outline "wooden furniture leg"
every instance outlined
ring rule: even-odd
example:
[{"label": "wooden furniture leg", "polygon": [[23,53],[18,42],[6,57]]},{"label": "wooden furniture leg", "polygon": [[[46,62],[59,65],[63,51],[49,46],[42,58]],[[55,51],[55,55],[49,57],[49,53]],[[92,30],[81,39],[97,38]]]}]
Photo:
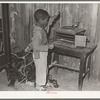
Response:
[{"label": "wooden furniture leg", "polygon": [[84,69],[85,66],[86,68],[86,55],[82,55],[80,61],[80,65],[79,78],[78,86],[78,90],[82,90],[83,82],[83,77],[85,73],[84,72],[85,67]]},{"label": "wooden furniture leg", "polygon": [[48,67],[51,63],[52,54],[52,50],[48,50],[48,54],[47,61],[47,65]]},{"label": "wooden furniture leg", "polygon": [[88,81],[90,77],[90,72],[91,60],[91,56],[90,54],[88,61],[87,70],[88,68]]},{"label": "wooden furniture leg", "polygon": [[[54,61],[58,61],[56,62],[59,63],[59,54],[58,53],[54,53]],[[57,73],[58,71],[58,67],[56,65],[54,68],[54,72]]]}]

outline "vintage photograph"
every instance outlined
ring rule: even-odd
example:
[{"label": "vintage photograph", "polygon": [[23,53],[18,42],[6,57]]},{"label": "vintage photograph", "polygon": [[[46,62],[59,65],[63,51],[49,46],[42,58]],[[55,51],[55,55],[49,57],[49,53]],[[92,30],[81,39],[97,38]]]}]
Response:
[{"label": "vintage photograph", "polygon": [[100,36],[100,3],[72,3],[48,3],[50,2],[44,3],[38,3],[32,2],[34,3],[0,3],[0,91],[47,91],[46,94],[57,94],[56,90],[57,91],[100,91]]}]

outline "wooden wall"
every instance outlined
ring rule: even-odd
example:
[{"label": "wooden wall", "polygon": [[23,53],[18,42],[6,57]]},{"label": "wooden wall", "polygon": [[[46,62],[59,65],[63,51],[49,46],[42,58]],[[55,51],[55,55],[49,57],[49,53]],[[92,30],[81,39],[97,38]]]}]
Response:
[{"label": "wooden wall", "polygon": [[[95,24],[96,24],[94,30],[95,28],[95,32],[94,35],[93,33],[91,37],[95,36],[94,37],[94,38],[93,41],[94,39],[93,43],[94,41],[96,45],[97,43],[97,47],[94,53],[93,58],[93,62],[92,63],[93,67],[93,71],[92,75],[93,75],[95,79],[100,80],[100,4],[98,4],[97,7],[97,14],[95,16],[97,17],[93,18],[97,21],[95,22],[94,20]],[[95,11],[94,10],[94,12],[95,12]]]},{"label": "wooden wall", "polygon": [[[32,37],[32,26],[35,21],[33,15],[36,10],[36,9],[41,8],[47,10],[50,14],[52,16],[54,15],[59,6],[59,4],[54,4],[56,5],[52,4],[10,4],[9,7],[10,5],[9,11],[10,9],[10,14],[11,18],[10,16],[11,30],[11,37],[12,35],[15,40],[15,43],[12,43],[12,47],[14,52],[17,52],[23,50],[27,45],[30,41],[30,40]],[[18,14],[13,14],[13,17],[11,16],[13,12],[15,12]],[[13,20],[11,19],[15,19]],[[12,30],[13,28],[13,32]]]},{"label": "wooden wall", "polygon": [[[86,29],[86,33],[85,33],[90,41],[91,41],[91,43],[97,44],[99,45],[100,43],[99,35],[100,33],[99,28],[100,24],[100,5],[95,3],[83,4],[76,3],[74,4],[61,3],[59,4],[51,4],[48,3],[44,4],[9,4],[10,8],[9,7],[10,12],[10,17],[14,10],[17,14],[13,14],[13,17],[11,17],[10,18],[11,27],[11,36],[14,38],[15,42],[16,43],[12,43],[12,50],[15,52],[21,51],[21,50],[25,49],[25,48],[30,41],[30,40],[32,36],[32,26],[35,21],[33,15],[36,9],[41,8],[47,10],[52,17],[56,12],[60,11],[61,12],[61,16],[59,21],[58,21],[54,27],[65,26],[69,25],[73,25],[76,22],[80,22],[79,26],[80,28],[84,28]],[[98,55],[100,52],[99,47],[98,45],[98,47],[94,54],[93,53],[92,62],[93,63],[92,70],[92,75],[97,79],[99,79],[100,73],[100,65],[99,60],[100,56]],[[79,67],[79,59],[72,58],[63,56],[60,61],[62,61],[60,62],[69,66],[74,66]],[[12,20],[13,19],[15,20]]]}]

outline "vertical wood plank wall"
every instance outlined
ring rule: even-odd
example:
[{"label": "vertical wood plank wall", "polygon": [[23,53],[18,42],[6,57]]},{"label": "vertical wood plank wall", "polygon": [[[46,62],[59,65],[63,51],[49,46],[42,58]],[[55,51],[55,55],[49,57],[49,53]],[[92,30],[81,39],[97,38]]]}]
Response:
[{"label": "vertical wood plank wall", "polygon": [[[96,43],[96,44],[100,45],[100,41],[99,36],[100,32],[99,28],[100,24],[100,5],[98,4],[88,3],[90,4],[79,4],[81,3],[69,4],[65,3],[64,5],[63,3],[57,4],[51,4],[47,3],[45,4],[41,4],[37,3],[39,4],[9,4],[10,8],[9,7],[10,11],[9,15],[10,14],[11,15],[11,12],[14,11],[18,13],[18,15],[14,14],[14,25],[10,27],[15,29],[15,31],[11,32],[12,35],[15,40],[14,47],[12,46],[13,47],[13,51],[17,52],[25,49],[25,48],[30,41],[32,36],[32,26],[35,21],[33,15],[36,10],[37,9],[41,8],[47,10],[52,17],[57,11],[59,11],[61,12],[61,16],[59,22],[53,27],[59,27],[59,25],[56,25],[60,23],[60,26],[69,25],[71,26],[72,25],[76,22],[78,21],[80,22],[79,27],[82,28],[86,29],[86,34],[89,40],[91,40],[91,43]],[[92,72],[96,79],[100,79],[98,78],[100,75],[100,62],[98,58],[100,58],[100,56],[97,54],[100,54],[100,50],[99,46],[98,47],[94,54],[93,55],[92,64],[93,62],[93,68]],[[73,58],[63,57],[62,56],[63,60],[61,60],[61,63],[67,64],[70,61],[69,66],[79,66],[79,60]],[[10,18],[10,24],[12,20],[11,21],[11,16]],[[68,62],[66,62],[67,60]]]},{"label": "vertical wood plank wall", "polygon": [[[95,19],[98,21],[96,21],[95,32],[95,39],[94,37],[95,41],[94,39],[95,43],[96,45],[97,43],[97,47],[94,53],[93,58],[93,63],[92,61],[93,69],[93,74],[91,74],[95,76],[93,77],[98,80],[100,80],[100,4],[98,4],[97,15],[96,13],[97,17],[93,19]],[[93,36],[93,35],[92,34],[92,36]]]}]

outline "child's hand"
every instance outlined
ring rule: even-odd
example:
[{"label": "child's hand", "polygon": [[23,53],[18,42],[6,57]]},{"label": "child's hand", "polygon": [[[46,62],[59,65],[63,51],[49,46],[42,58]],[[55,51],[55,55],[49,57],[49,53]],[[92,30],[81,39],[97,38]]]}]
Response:
[{"label": "child's hand", "polygon": [[31,52],[29,51],[33,50],[32,42],[25,48],[25,52]]},{"label": "child's hand", "polygon": [[60,16],[60,11],[59,13],[51,17],[49,21],[49,26],[53,24],[55,21],[56,23],[56,21]]},{"label": "child's hand", "polygon": [[48,45],[49,49],[53,49],[54,48],[54,44],[50,44]]},{"label": "child's hand", "polygon": [[25,48],[25,52],[29,52],[30,50],[28,46]]}]

